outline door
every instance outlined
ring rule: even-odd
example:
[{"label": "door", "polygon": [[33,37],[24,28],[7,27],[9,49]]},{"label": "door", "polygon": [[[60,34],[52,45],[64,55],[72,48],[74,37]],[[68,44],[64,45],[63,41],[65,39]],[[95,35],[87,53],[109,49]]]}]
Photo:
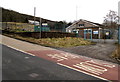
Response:
[{"label": "door", "polygon": [[84,29],[84,39],[92,39],[92,29]]}]

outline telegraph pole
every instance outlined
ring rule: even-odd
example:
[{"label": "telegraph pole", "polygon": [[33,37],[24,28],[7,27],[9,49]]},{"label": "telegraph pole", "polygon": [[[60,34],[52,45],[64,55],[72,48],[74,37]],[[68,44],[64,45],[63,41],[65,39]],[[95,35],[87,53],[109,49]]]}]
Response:
[{"label": "telegraph pole", "polygon": [[76,27],[75,28],[76,36],[77,38],[77,14],[78,16],[77,11],[77,4],[76,7]]},{"label": "telegraph pole", "polygon": [[77,12],[78,9],[77,4],[76,6],[76,19],[77,21],[78,13],[77,15],[78,11]]}]

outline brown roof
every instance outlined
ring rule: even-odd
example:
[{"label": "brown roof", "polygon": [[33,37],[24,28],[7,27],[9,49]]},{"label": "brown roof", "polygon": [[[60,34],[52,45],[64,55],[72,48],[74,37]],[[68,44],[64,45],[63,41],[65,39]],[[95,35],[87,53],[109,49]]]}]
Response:
[{"label": "brown roof", "polygon": [[104,26],[104,25],[97,23],[96,23],[89,21],[81,19],[79,20],[74,22],[71,26],[72,26],[80,22],[81,21],[82,21],[92,24],[96,26]]}]

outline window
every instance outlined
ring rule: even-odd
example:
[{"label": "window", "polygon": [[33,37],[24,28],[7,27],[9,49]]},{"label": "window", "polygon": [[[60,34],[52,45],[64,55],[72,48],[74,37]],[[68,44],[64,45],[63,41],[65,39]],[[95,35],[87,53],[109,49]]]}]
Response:
[{"label": "window", "polygon": [[83,27],[85,25],[83,24],[79,24],[80,27]]},{"label": "window", "polygon": [[90,30],[89,28],[88,33],[91,33],[91,29]]},{"label": "window", "polygon": [[84,29],[84,32],[89,33],[93,32],[92,31],[92,29]]}]

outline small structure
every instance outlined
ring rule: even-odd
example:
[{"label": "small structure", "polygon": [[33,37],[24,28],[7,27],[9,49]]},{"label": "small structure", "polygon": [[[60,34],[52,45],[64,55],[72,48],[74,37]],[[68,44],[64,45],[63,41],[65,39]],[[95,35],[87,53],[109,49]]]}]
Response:
[{"label": "small structure", "polygon": [[36,32],[45,31],[47,32],[50,31],[50,28],[47,23],[42,23],[41,28],[40,25],[36,25],[34,28],[35,33]]},{"label": "small structure", "polygon": [[35,25],[39,25],[39,21],[28,20],[29,25],[30,24],[34,24],[35,22]]},{"label": "small structure", "polygon": [[[80,37],[86,39],[101,39],[102,37],[102,31],[103,25],[96,23],[81,19],[79,20],[74,22],[73,24],[66,28],[66,32],[77,33],[78,37]],[[106,34],[109,35],[109,33]]]}]

